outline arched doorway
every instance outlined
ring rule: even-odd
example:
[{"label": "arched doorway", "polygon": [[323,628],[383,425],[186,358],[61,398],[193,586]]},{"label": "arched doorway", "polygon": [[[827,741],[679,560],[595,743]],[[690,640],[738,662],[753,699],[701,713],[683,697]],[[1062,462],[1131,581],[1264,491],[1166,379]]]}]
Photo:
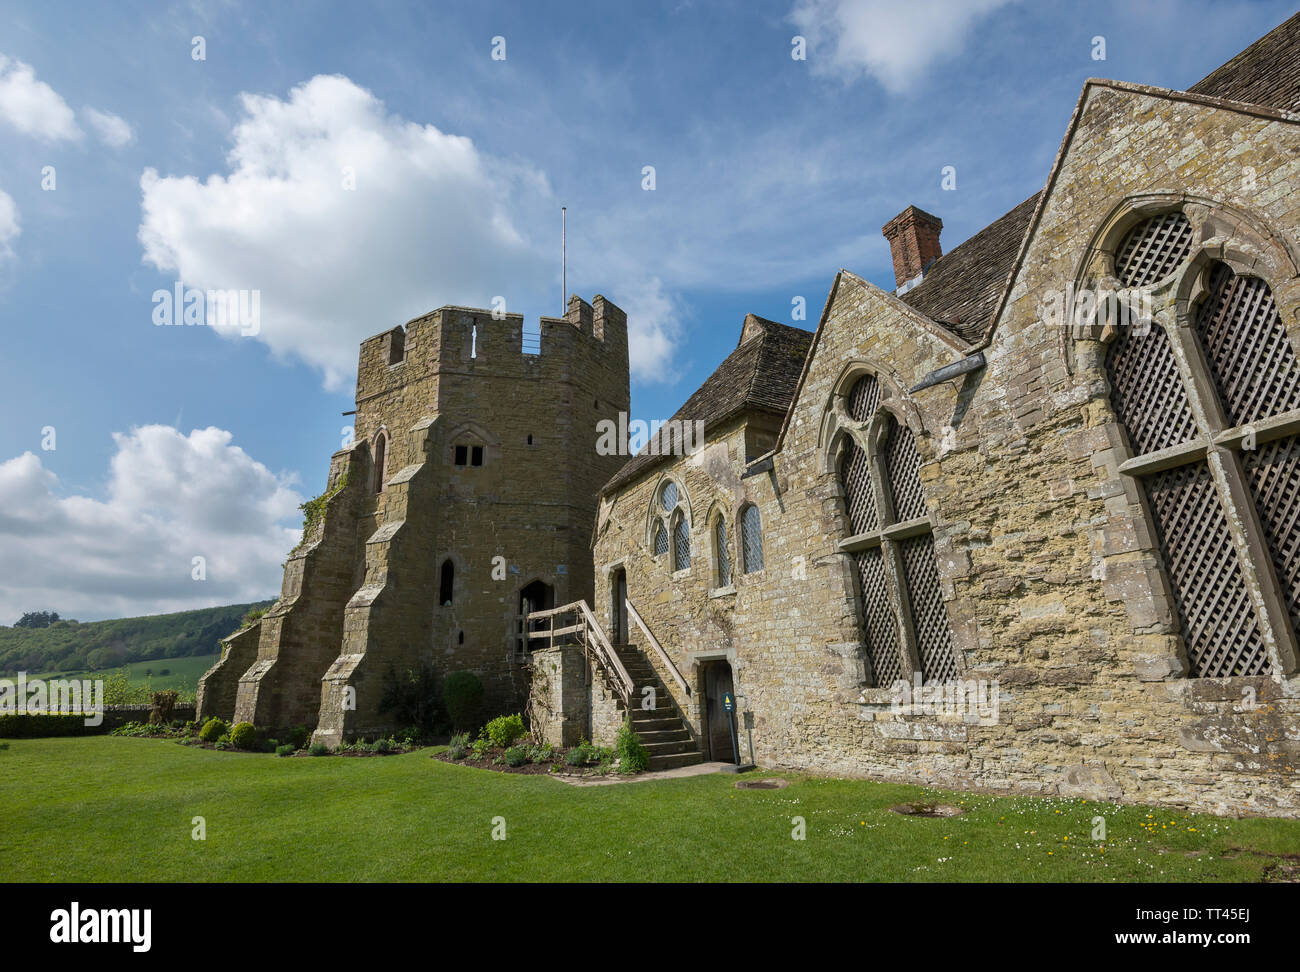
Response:
[{"label": "arched doorway", "polygon": [[725,695],[735,699],[731,667],[727,661],[711,661],[703,664],[701,674],[705,694],[703,738],[709,760],[735,763],[736,757],[733,742],[730,715],[726,712],[723,702]]},{"label": "arched doorway", "polygon": [[611,636],[615,644],[624,645],[629,644],[628,618],[626,603],[628,592],[626,570],[620,567],[614,573],[611,579],[611,616],[612,624]]},{"label": "arched doorway", "polygon": [[527,636],[528,628],[527,616],[531,613],[554,607],[554,588],[538,579],[521,588],[519,596],[519,611],[517,631],[519,635],[517,653],[521,658],[526,657],[531,647]]}]

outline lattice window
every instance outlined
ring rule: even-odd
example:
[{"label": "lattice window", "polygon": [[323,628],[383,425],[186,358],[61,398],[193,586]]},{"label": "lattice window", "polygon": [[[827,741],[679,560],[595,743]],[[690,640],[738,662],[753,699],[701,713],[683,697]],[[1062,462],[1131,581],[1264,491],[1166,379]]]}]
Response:
[{"label": "lattice window", "polygon": [[1197,429],[1168,336],[1162,327],[1153,323],[1146,335],[1135,334],[1132,328],[1121,328],[1107,350],[1106,362],[1111,378],[1111,401],[1119,418],[1126,428],[1135,454],[1141,455],[1187,441],[1195,436]]},{"label": "lattice window", "polygon": [[907,426],[897,422],[890,422],[885,454],[888,476],[895,515],[900,522],[915,519],[925,515],[925,503],[919,476],[920,458],[916,448],[914,435]]},{"label": "lattice window", "polygon": [[853,535],[862,534],[879,526],[868,457],[866,452],[850,437],[840,467],[841,484],[844,491],[847,511],[850,521],[850,530]]},{"label": "lattice window", "polygon": [[1293,628],[1300,632],[1300,439],[1292,436],[1271,442],[1245,455],[1245,471],[1267,540],[1272,561],[1282,587]]},{"label": "lattice window", "polygon": [[[1142,487],[1159,542],[1193,677],[1217,677],[1265,674],[1272,669],[1261,618],[1289,645],[1300,622],[1300,446],[1294,436],[1265,442],[1256,450],[1254,422],[1287,413],[1300,420],[1300,365],[1265,281],[1235,274],[1225,263],[1214,263],[1208,270],[1208,291],[1194,312],[1192,328],[1170,328],[1156,321],[1145,337],[1122,327],[1105,355],[1116,413],[1126,429],[1135,456],[1126,465]],[[1121,245],[1118,266],[1128,267],[1133,280],[1158,280],[1187,257],[1191,231],[1167,216],[1146,221]],[[1250,562],[1261,583],[1252,591],[1242,564],[1258,549],[1269,550],[1268,563]],[[1191,404],[1206,393],[1217,396],[1217,403],[1200,401],[1207,425],[1199,427]],[[1258,518],[1238,505],[1241,495],[1252,498]],[[1206,449],[1217,456],[1212,467]],[[1283,597],[1273,592],[1273,577]]]},{"label": "lattice window", "polygon": [[673,529],[674,555],[674,571],[689,568],[691,563],[689,529],[685,517],[679,512],[676,516]]},{"label": "lattice window", "polygon": [[902,675],[898,637],[898,622],[890,594],[881,546],[858,551],[854,556],[859,577],[866,637],[866,651],[871,663],[876,685],[887,686],[898,680]]},{"label": "lattice window", "polygon": [[656,521],[654,528],[654,551],[656,557],[667,553],[669,548],[668,534],[662,521]]},{"label": "lattice window", "polygon": [[1237,554],[1228,537],[1228,525],[1205,461],[1154,474],[1145,484],[1178,605],[1192,669],[1200,677],[1259,674],[1266,670],[1266,660],[1253,606],[1241,575]]},{"label": "lattice window", "polygon": [[666,512],[671,512],[676,506],[678,502],[678,489],[676,483],[670,480],[663,487],[661,491],[660,498],[661,508]]},{"label": "lattice window", "polygon": [[1262,279],[1237,275],[1221,262],[1212,269],[1208,294],[1196,314],[1196,325],[1229,425],[1240,425],[1300,407],[1300,371],[1293,348],[1275,307],[1269,287]]},{"label": "lattice window", "polygon": [[[874,378],[862,378],[853,387],[844,404],[850,417],[868,428],[848,427],[839,469],[851,542],[844,545],[853,555],[856,571],[865,651],[876,686],[886,686],[919,673],[926,682],[950,680],[959,674],[935,561],[932,535],[919,473],[921,460],[913,430],[881,405],[880,387]],[[877,495],[890,497],[885,510],[878,506]]]},{"label": "lattice window", "polygon": [[718,576],[718,587],[725,587],[730,586],[732,582],[731,560],[728,544],[726,523],[723,517],[719,516],[715,522],[714,537]]},{"label": "lattice window", "polygon": [[1146,219],[1133,228],[1121,243],[1116,256],[1116,276],[1125,287],[1139,287],[1161,280],[1176,268],[1190,253],[1192,238],[1192,227],[1182,212],[1172,212]]},{"label": "lattice window", "polygon": [[849,392],[847,403],[848,416],[858,422],[866,422],[874,415],[879,404],[880,398],[880,387],[876,377],[869,375],[865,375],[857,380]]},{"label": "lattice window", "polygon": [[900,544],[905,577],[910,598],[918,653],[924,682],[954,679],[958,674],[945,610],[943,606],[931,535],[927,534],[905,540]]},{"label": "lattice window", "polygon": [[747,505],[741,513],[742,568],[744,573],[751,573],[762,569],[764,564],[763,556],[761,518],[757,506]]}]

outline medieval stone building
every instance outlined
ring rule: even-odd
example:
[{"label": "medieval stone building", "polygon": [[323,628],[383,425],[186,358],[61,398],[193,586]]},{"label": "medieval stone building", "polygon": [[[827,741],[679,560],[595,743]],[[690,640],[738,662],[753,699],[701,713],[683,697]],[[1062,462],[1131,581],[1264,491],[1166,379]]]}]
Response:
[{"label": "medieval stone building", "polygon": [[626,315],[599,295],[590,305],[574,296],[563,319],[542,318],[539,341],[524,338],[522,317],[448,306],[362,342],[358,370],[354,442],[333,456],[319,516],[309,519],[302,542],[286,562],[281,596],[258,623],[226,640],[221,660],[199,683],[199,718],[215,715],[268,727],[307,725],[327,744],[397,728],[379,708],[385,676],[431,663],[439,673],[471,669],[483,679],[486,707],[494,713],[522,709],[528,689],[523,615],[562,602],[592,597],[590,540],[599,489],[624,460],[596,454],[594,429],[602,419],[617,420],[630,404]]},{"label": "medieval stone building", "polygon": [[[585,656],[547,642],[537,651],[545,733],[610,739],[626,707],[659,757],[745,759],[769,766],[908,782],[1162,803],[1213,811],[1300,814],[1300,258],[1300,15],[1185,92],[1096,79],[1086,82],[1044,189],[944,255],[938,218],[911,207],[887,224],[897,286],[891,292],[841,269],[813,334],[749,316],[737,348],[674,417],[706,423],[705,445],[690,455],[638,455],[604,485],[596,524],[594,617],[584,625]],[[737,753],[724,700],[737,701]]]}]

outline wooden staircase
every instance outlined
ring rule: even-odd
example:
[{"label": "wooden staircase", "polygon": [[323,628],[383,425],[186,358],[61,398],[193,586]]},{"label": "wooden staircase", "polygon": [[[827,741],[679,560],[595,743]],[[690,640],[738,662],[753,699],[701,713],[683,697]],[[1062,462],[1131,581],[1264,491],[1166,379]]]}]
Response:
[{"label": "wooden staircase", "polygon": [[[624,669],[632,680],[634,689],[629,698],[629,708],[633,728],[650,755],[648,770],[655,771],[703,763],[703,756],[670,695],[648,658],[633,644],[620,644],[613,647]],[[645,687],[653,688],[654,708],[645,708]]]}]

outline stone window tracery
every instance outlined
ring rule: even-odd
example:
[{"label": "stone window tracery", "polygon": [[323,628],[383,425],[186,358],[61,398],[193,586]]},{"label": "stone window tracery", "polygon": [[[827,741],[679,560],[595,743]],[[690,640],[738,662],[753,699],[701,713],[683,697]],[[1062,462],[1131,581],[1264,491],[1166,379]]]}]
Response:
[{"label": "stone window tracery", "polygon": [[1107,327],[1104,361],[1112,407],[1126,435],[1129,458],[1118,468],[1137,483],[1158,542],[1192,678],[1261,675],[1295,670],[1295,631],[1300,628],[1300,364],[1267,281],[1225,261],[1224,246],[1194,252],[1193,239],[1213,238],[1213,229],[1200,233],[1181,210],[1145,218],[1127,232],[1117,248],[1113,274],[1122,286],[1151,286],[1156,294],[1150,325]]},{"label": "stone window tracery", "polygon": [[858,376],[843,398],[843,422],[839,433],[837,469],[850,533],[838,547],[852,556],[856,570],[869,682],[881,688],[920,675],[924,683],[948,681],[959,675],[946,609],[942,600],[934,549],[932,521],[928,514],[919,474],[921,461],[912,429],[903,421],[875,376],[868,374]]}]

